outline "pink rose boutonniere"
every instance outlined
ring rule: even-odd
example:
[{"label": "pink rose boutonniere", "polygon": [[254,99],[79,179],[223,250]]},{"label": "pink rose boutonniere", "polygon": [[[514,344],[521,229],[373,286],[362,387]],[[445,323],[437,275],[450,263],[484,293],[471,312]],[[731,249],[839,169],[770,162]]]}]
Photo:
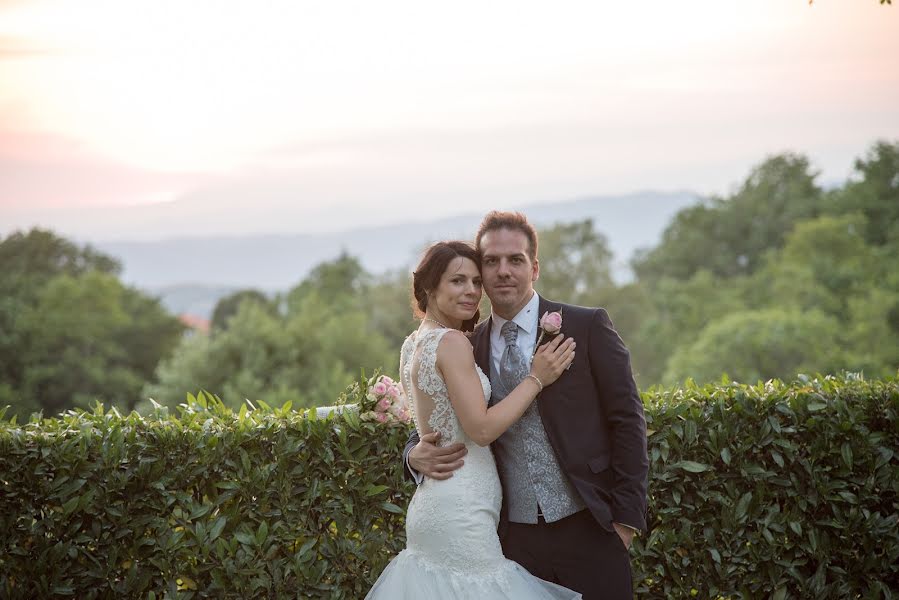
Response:
[{"label": "pink rose boutonniere", "polygon": [[536,344],[534,354],[546,335],[554,336],[561,332],[562,318],[561,312],[553,311],[555,312],[545,312],[539,321],[540,333]]}]

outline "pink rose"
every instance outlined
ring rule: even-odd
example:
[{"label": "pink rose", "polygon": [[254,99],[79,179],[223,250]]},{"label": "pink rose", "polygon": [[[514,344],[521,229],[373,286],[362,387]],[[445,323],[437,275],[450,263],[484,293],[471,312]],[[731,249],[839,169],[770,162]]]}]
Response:
[{"label": "pink rose", "polygon": [[404,408],[402,408],[398,416],[399,420],[404,423],[408,423],[410,419],[410,415],[408,411]]},{"label": "pink rose", "polygon": [[400,391],[398,387],[394,385],[392,385],[388,387],[387,391],[387,395],[393,398],[398,398],[400,395]]},{"label": "pink rose", "polygon": [[554,335],[560,332],[562,321],[562,315],[558,312],[546,312],[540,320],[540,326],[548,335]]},{"label": "pink rose", "polygon": [[381,423],[383,423],[387,422],[388,416],[384,413],[379,413],[375,415],[376,420]]},{"label": "pink rose", "polygon": [[379,396],[384,395],[388,389],[386,384],[380,381],[375,383],[372,389],[375,394]]},{"label": "pink rose", "polygon": [[389,376],[383,375],[378,379],[378,381],[383,383],[386,385],[390,385],[394,383],[395,383]]},{"label": "pink rose", "polygon": [[388,410],[391,406],[391,401],[386,398],[382,398],[377,404],[377,410],[384,412]]}]

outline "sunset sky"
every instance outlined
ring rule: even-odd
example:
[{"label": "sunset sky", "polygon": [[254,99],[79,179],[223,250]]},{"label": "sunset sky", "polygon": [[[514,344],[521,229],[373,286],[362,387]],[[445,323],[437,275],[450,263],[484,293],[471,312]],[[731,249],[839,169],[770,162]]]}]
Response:
[{"label": "sunset sky", "polygon": [[878,138],[899,140],[899,6],[882,6],[875,0],[732,0],[534,2],[497,0],[439,3],[404,0],[358,1],[79,1],[0,0],[0,234],[38,224],[86,239],[158,238],[173,235],[330,230],[651,189],[725,194],[768,154],[788,150],[806,153],[821,171],[821,183],[840,182],[850,175],[852,162]]}]

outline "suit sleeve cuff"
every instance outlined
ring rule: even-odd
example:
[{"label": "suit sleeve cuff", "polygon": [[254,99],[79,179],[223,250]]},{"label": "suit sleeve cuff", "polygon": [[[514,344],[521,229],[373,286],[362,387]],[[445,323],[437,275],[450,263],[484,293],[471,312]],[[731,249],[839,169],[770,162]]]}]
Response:
[{"label": "suit sleeve cuff", "polygon": [[408,458],[408,454],[405,459],[406,466],[409,472],[412,476],[414,480],[417,485],[421,485],[424,480],[424,475],[413,469],[409,463]]},{"label": "suit sleeve cuff", "polygon": [[639,535],[640,531],[640,529],[631,525],[625,523],[617,522],[617,521],[613,523],[615,523],[622,526],[632,530],[633,531],[635,535]]}]

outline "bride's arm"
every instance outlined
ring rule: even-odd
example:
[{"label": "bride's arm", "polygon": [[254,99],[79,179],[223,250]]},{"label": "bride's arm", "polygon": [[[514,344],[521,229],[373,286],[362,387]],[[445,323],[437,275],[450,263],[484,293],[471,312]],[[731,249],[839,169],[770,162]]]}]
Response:
[{"label": "bride's arm", "polygon": [[[488,446],[521,417],[541,390],[541,386],[534,377],[527,377],[502,401],[489,408],[484,399],[482,386],[478,375],[470,342],[461,333],[449,332],[440,341],[437,352],[437,366],[443,376],[447,386],[450,401],[465,433],[480,446]],[[551,342],[541,347],[534,359],[530,373],[536,376],[544,386],[554,382],[574,358],[574,342],[570,338],[563,343],[561,335]]]}]

